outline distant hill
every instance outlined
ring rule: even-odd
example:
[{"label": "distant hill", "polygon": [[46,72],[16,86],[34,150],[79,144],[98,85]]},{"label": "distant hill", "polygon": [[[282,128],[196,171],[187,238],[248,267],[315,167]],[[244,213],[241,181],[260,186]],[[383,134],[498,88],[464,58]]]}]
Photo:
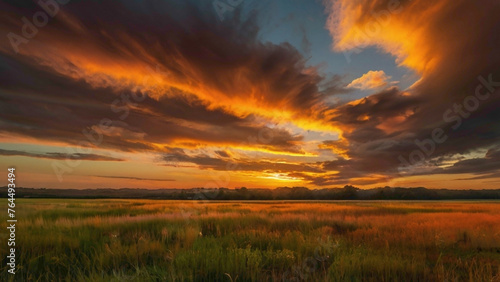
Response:
[{"label": "distant hill", "polygon": [[[500,199],[500,189],[490,190],[460,190],[438,189],[429,189],[422,187],[413,188],[391,187],[384,187],[369,189],[361,189],[349,185],[342,188],[309,189],[305,187],[281,187],[274,189],[266,189],[254,188],[248,189],[244,187],[236,189],[220,188],[164,189],[134,189],[130,188],[114,189],[56,189],[34,188],[16,188],[16,198],[111,198],[144,199],[167,199],[190,200],[437,200]],[[0,197],[7,198],[7,186],[0,190]]]}]

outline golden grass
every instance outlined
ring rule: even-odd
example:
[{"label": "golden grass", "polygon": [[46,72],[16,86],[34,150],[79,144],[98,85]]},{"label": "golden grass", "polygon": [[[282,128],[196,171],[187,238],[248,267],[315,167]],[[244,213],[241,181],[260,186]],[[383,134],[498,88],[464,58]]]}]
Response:
[{"label": "golden grass", "polygon": [[[346,201],[324,202],[302,201],[200,202],[152,200],[82,200],[18,199],[16,207],[18,219],[17,237],[18,271],[16,279],[26,281],[64,280],[79,281],[144,281],[151,280],[184,281],[278,281],[286,280],[330,281],[500,281],[500,202],[423,202],[400,202],[382,201],[352,202]],[[5,282],[11,280],[4,262],[0,268],[0,279]],[[7,252],[7,244],[1,244],[0,250],[4,259]],[[6,230],[6,218],[2,217],[0,223],[1,230]]]}]

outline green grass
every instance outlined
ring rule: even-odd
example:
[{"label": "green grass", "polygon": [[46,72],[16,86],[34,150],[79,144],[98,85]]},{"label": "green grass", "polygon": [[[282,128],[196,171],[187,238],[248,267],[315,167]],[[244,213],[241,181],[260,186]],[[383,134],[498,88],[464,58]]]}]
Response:
[{"label": "green grass", "polygon": [[0,281],[330,281],[498,281],[500,277],[500,202],[323,202],[289,201],[223,202],[203,203],[180,201],[122,200],[17,199],[16,203],[17,223],[16,238],[17,272],[14,276],[7,273],[6,212],[0,215],[2,265],[0,265]]}]

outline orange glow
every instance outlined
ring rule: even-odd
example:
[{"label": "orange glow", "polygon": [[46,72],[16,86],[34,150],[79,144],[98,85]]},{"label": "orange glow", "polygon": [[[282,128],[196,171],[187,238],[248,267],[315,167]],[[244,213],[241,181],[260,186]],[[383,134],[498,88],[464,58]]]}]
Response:
[{"label": "orange glow", "polygon": [[399,1],[333,0],[330,6],[331,13],[327,25],[335,41],[333,47],[335,51],[346,52],[369,46],[376,46],[395,56],[399,64],[415,70],[422,75],[434,69],[441,61],[440,52],[436,50],[441,48],[439,40],[428,26],[432,23],[433,15],[445,13],[454,4],[450,1],[440,1],[431,3],[424,1],[413,1],[404,3]]}]

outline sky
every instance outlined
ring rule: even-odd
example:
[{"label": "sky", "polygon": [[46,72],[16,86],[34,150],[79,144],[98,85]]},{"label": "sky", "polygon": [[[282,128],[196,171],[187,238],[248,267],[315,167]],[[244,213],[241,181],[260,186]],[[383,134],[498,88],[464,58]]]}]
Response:
[{"label": "sky", "polygon": [[17,186],[55,188],[151,188],[236,187],[265,188],[303,186],[315,189],[352,185],[362,188],[389,186],[463,189],[500,189],[500,20],[500,2],[496,0],[473,1],[457,0],[424,1],[372,0],[320,0],[110,1],[45,0],[41,1],[1,1],[0,6],[0,116],[0,166],[5,170],[15,167]]}]

